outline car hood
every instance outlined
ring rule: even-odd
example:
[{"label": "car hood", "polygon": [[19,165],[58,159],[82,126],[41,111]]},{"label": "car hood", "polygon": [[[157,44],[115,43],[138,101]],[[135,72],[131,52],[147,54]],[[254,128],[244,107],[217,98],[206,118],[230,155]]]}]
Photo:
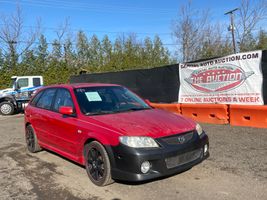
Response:
[{"label": "car hood", "polygon": [[0,90],[0,94],[8,93],[13,91],[13,89],[11,88],[5,88],[7,89]]},{"label": "car hood", "polygon": [[147,136],[155,138],[169,136],[169,135],[183,133],[188,131],[192,131],[195,127],[196,123],[191,120],[184,117],[180,115],[174,114],[163,110],[155,109],[151,109],[149,110],[145,110],[128,112],[112,114],[93,116],[90,117],[97,121],[100,125],[105,126],[114,130],[115,131],[119,132],[124,135],[131,136]]},{"label": "car hood", "polygon": [[7,89],[0,90],[0,97],[3,97],[13,92],[14,90],[11,88],[5,88]]}]

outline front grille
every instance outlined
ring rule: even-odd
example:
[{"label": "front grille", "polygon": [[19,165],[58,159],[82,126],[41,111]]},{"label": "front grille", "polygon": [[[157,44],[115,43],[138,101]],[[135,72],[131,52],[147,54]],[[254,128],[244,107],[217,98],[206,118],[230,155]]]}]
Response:
[{"label": "front grille", "polygon": [[193,138],[194,132],[192,131],[193,132],[189,132],[185,134],[180,134],[176,135],[163,138],[161,138],[162,140],[163,141],[167,143],[168,144],[172,145],[183,144],[188,142]]},{"label": "front grille", "polygon": [[193,161],[196,160],[201,157],[203,152],[202,148],[189,152],[187,152],[183,154],[172,157],[167,158],[165,159],[166,165],[168,169],[180,166],[182,165]]}]

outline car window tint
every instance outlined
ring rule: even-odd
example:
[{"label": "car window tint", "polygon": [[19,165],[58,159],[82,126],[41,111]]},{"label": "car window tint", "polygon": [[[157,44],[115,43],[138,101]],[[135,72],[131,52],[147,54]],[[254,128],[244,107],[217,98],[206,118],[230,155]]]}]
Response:
[{"label": "car window tint", "polygon": [[35,95],[30,103],[31,104],[29,105],[36,106],[36,104],[40,98],[43,93],[43,91],[40,92]]},{"label": "car window tint", "polygon": [[36,106],[37,107],[45,109],[51,109],[52,102],[55,94],[56,90],[55,88],[51,89],[46,89],[41,97],[37,103]]},{"label": "car window tint", "polygon": [[63,106],[68,106],[74,108],[74,106],[71,96],[70,92],[66,89],[58,89],[55,100],[53,108],[54,111],[58,112],[60,107]]}]

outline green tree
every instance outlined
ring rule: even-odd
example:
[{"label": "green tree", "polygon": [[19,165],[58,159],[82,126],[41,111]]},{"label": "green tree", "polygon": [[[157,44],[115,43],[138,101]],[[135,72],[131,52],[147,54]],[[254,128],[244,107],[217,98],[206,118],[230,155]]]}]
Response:
[{"label": "green tree", "polygon": [[89,62],[89,44],[88,39],[84,32],[83,31],[79,31],[77,35],[77,39],[76,48],[77,52],[78,66],[82,67],[86,66]]},{"label": "green tree", "polygon": [[110,65],[112,54],[112,46],[111,42],[108,37],[109,36],[105,35],[101,42],[101,52],[103,59],[103,64],[105,67],[109,67]]},{"label": "green tree", "polygon": [[19,70],[20,75],[24,75],[35,74],[36,68],[36,58],[34,54],[34,51],[32,50],[27,50],[22,57],[22,60],[19,66],[20,72]]},{"label": "green tree", "polygon": [[267,32],[262,30],[260,30],[258,38],[257,49],[266,50],[267,50]]},{"label": "green tree", "polygon": [[[70,38],[67,38],[63,45],[64,49],[64,59],[67,64],[71,67],[78,67],[75,64],[75,53],[73,49],[73,45]],[[75,66],[72,66],[73,65]]]},{"label": "green tree", "polygon": [[60,42],[59,41],[55,39],[52,44],[52,55],[51,53],[52,58],[57,59],[55,60],[60,60],[62,55],[62,51]]},{"label": "green tree", "polygon": [[124,67],[127,69],[140,67],[140,63],[138,61],[139,50],[140,44],[138,44],[137,39],[135,34],[130,34],[126,39],[123,45],[123,51],[124,49],[123,55],[123,59]]},{"label": "green tree", "polygon": [[42,33],[39,39],[39,43],[37,47],[36,53],[39,64],[43,64],[45,63],[48,56],[48,44],[44,35]]},{"label": "green tree", "polygon": [[90,67],[94,70],[100,71],[103,62],[103,58],[101,54],[101,44],[97,36],[95,35],[93,35],[90,40],[89,47],[89,59],[90,57],[89,63]]},{"label": "green tree", "polygon": [[19,56],[17,52],[16,47],[17,42],[13,41],[9,41],[8,46],[8,53],[6,55],[6,60],[10,69],[15,68],[16,68],[18,61]]},{"label": "green tree", "polygon": [[3,69],[4,65],[4,56],[1,49],[0,50],[0,70]]},{"label": "green tree", "polygon": [[114,71],[116,70],[120,70],[123,65],[123,50],[122,39],[119,37],[118,36],[115,40],[114,44],[112,48],[112,54],[110,64],[110,68],[108,70]]},{"label": "green tree", "polygon": [[252,34],[251,32],[247,33],[246,32],[246,36],[244,36],[239,44],[239,46],[240,52],[244,52],[254,50],[257,48],[256,40]]},{"label": "green tree", "polygon": [[168,50],[165,48],[164,47],[162,42],[159,36],[155,36],[154,40],[153,41],[153,48],[152,55],[154,59],[152,63],[152,66],[158,66],[171,63],[169,61],[169,59],[170,56]]},{"label": "green tree", "polygon": [[154,60],[153,55],[153,43],[150,37],[146,37],[144,41],[144,50],[143,50],[144,52],[143,56],[142,61],[145,66],[147,66],[151,65],[151,64],[153,61]]}]

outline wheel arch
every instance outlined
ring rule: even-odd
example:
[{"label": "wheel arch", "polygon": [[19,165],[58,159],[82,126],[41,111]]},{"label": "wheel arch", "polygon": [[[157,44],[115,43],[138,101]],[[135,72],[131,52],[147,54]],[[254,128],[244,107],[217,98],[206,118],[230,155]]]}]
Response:
[{"label": "wheel arch", "polygon": [[102,142],[98,139],[97,139],[94,137],[91,137],[87,138],[83,144],[82,155],[82,162],[84,165],[85,161],[85,146],[90,143],[94,141],[97,141],[98,142],[103,146],[107,153],[110,161],[111,166],[114,167],[115,163],[114,159],[114,155],[111,147],[109,146],[111,145],[107,145]]},{"label": "wheel arch", "polygon": [[26,122],[25,124],[25,128],[26,128],[30,125],[32,124],[30,122]]},{"label": "wheel arch", "polygon": [[16,105],[16,101],[13,96],[7,95],[9,96],[5,96],[1,98],[0,99],[0,103],[5,102],[6,102],[6,101],[11,103],[15,105]]},{"label": "wheel arch", "polygon": [[84,158],[85,154],[85,146],[90,143],[94,141],[96,141],[103,145],[100,141],[94,138],[87,138],[83,144],[82,155]]},{"label": "wheel arch", "polygon": [[13,115],[17,110],[17,104],[15,100],[12,96],[8,95],[9,96],[5,96],[1,98],[0,99],[0,104],[2,109],[2,106],[6,104],[7,106],[8,104],[10,108],[7,111],[6,113],[6,111],[1,109],[1,114],[4,115]]}]

